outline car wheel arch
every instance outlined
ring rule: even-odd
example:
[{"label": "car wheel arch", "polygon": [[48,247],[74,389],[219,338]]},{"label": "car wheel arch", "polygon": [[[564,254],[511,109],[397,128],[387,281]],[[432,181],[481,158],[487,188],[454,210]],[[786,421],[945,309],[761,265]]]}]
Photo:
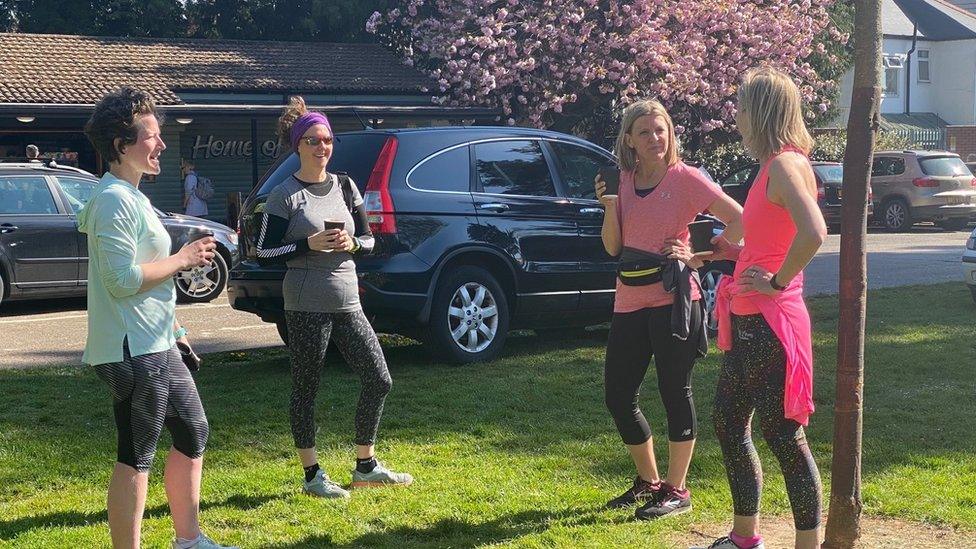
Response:
[{"label": "car wheel arch", "polygon": [[509,304],[509,316],[512,316],[516,307],[517,283],[516,271],[510,260],[501,251],[485,246],[470,246],[453,250],[445,255],[438,264],[427,292],[428,297],[424,306],[420,313],[419,321],[426,323],[430,320],[432,301],[438,284],[451,269],[466,265],[476,266],[484,269],[494,276],[504,291]]}]

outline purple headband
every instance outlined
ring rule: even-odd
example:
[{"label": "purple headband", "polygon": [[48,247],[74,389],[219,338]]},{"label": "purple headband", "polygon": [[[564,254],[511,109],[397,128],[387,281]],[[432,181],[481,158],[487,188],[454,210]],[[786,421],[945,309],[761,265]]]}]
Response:
[{"label": "purple headband", "polygon": [[299,141],[306,131],[311,127],[317,124],[323,124],[328,128],[330,133],[333,133],[328,119],[324,114],[317,112],[306,112],[295,121],[290,131],[290,140],[292,148],[297,151],[298,147]]}]

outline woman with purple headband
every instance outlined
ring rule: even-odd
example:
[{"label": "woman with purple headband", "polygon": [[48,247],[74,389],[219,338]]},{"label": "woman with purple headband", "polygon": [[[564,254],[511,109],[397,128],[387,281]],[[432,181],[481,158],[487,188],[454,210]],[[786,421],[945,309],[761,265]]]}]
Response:
[{"label": "woman with purple headband", "polygon": [[327,166],[333,152],[333,135],[330,123],[324,114],[308,111],[302,97],[293,97],[278,123],[279,136],[288,140],[301,162],[300,169],[273,190],[266,203],[257,243],[257,258],[263,264],[286,264],[287,270],[283,283],[284,309],[291,355],[292,389],[290,407],[291,430],[304,470],[304,492],[316,496],[330,498],[348,498],[350,493],[331,480],[319,466],[315,446],[315,399],[330,337],[334,338],[348,365],[361,376],[362,386],[355,418],[357,459],[352,474],[352,488],[388,485],[409,485],[413,480],[409,474],[390,471],[375,459],[374,444],[384,403],[392,382],[381,347],[361,308],[354,257],[371,253],[374,245],[361,195],[353,181],[346,175],[327,172]]}]

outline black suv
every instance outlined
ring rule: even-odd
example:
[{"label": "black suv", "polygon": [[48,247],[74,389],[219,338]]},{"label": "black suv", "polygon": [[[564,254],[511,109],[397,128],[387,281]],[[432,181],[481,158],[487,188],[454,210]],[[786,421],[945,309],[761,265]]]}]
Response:
[{"label": "black suv", "polygon": [[[611,313],[615,282],[615,260],[605,252],[600,235],[604,211],[594,195],[593,180],[599,168],[616,165],[614,157],[602,148],[568,135],[534,129],[495,127],[449,127],[439,128],[364,131],[338,134],[330,170],[349,173],[362,191],[377,244],[375,255],[356,258],[363,306],[377,330],[417,337],[442,356],[457,362],[483,361],[496,356],[503,346],[509,329],[571,330],[607,321]],[[262,267],[255,260],[255,238],[264,201],[272,189],[298,168],[298,157],[291,154],[270,170],[242,205],[242,262],[231,271],[228,292],[232,306],[276,323],[285,340],[281,286],[284,268]]]}]

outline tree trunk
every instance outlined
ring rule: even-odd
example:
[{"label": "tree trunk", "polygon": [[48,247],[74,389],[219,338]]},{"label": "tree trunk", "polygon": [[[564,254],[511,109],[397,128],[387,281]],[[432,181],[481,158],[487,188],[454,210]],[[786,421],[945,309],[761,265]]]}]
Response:
[{"label": "tree trunk", "polygon": [[879,119],[882,36],[880,20],[880,0],[855,0],[855,37],[854,83],[844,160],[842,220],[841,231],[839,316],[833,451],[831,470],[831,495],[824,548],[834,549],[853,548],[860,534],[859,524],[862,507],[860,485],[861,475],[862,425],[864,346],[866,301],[866,259],[864,243],[867,217],[868,185],[872,162],[873,150]]}]

